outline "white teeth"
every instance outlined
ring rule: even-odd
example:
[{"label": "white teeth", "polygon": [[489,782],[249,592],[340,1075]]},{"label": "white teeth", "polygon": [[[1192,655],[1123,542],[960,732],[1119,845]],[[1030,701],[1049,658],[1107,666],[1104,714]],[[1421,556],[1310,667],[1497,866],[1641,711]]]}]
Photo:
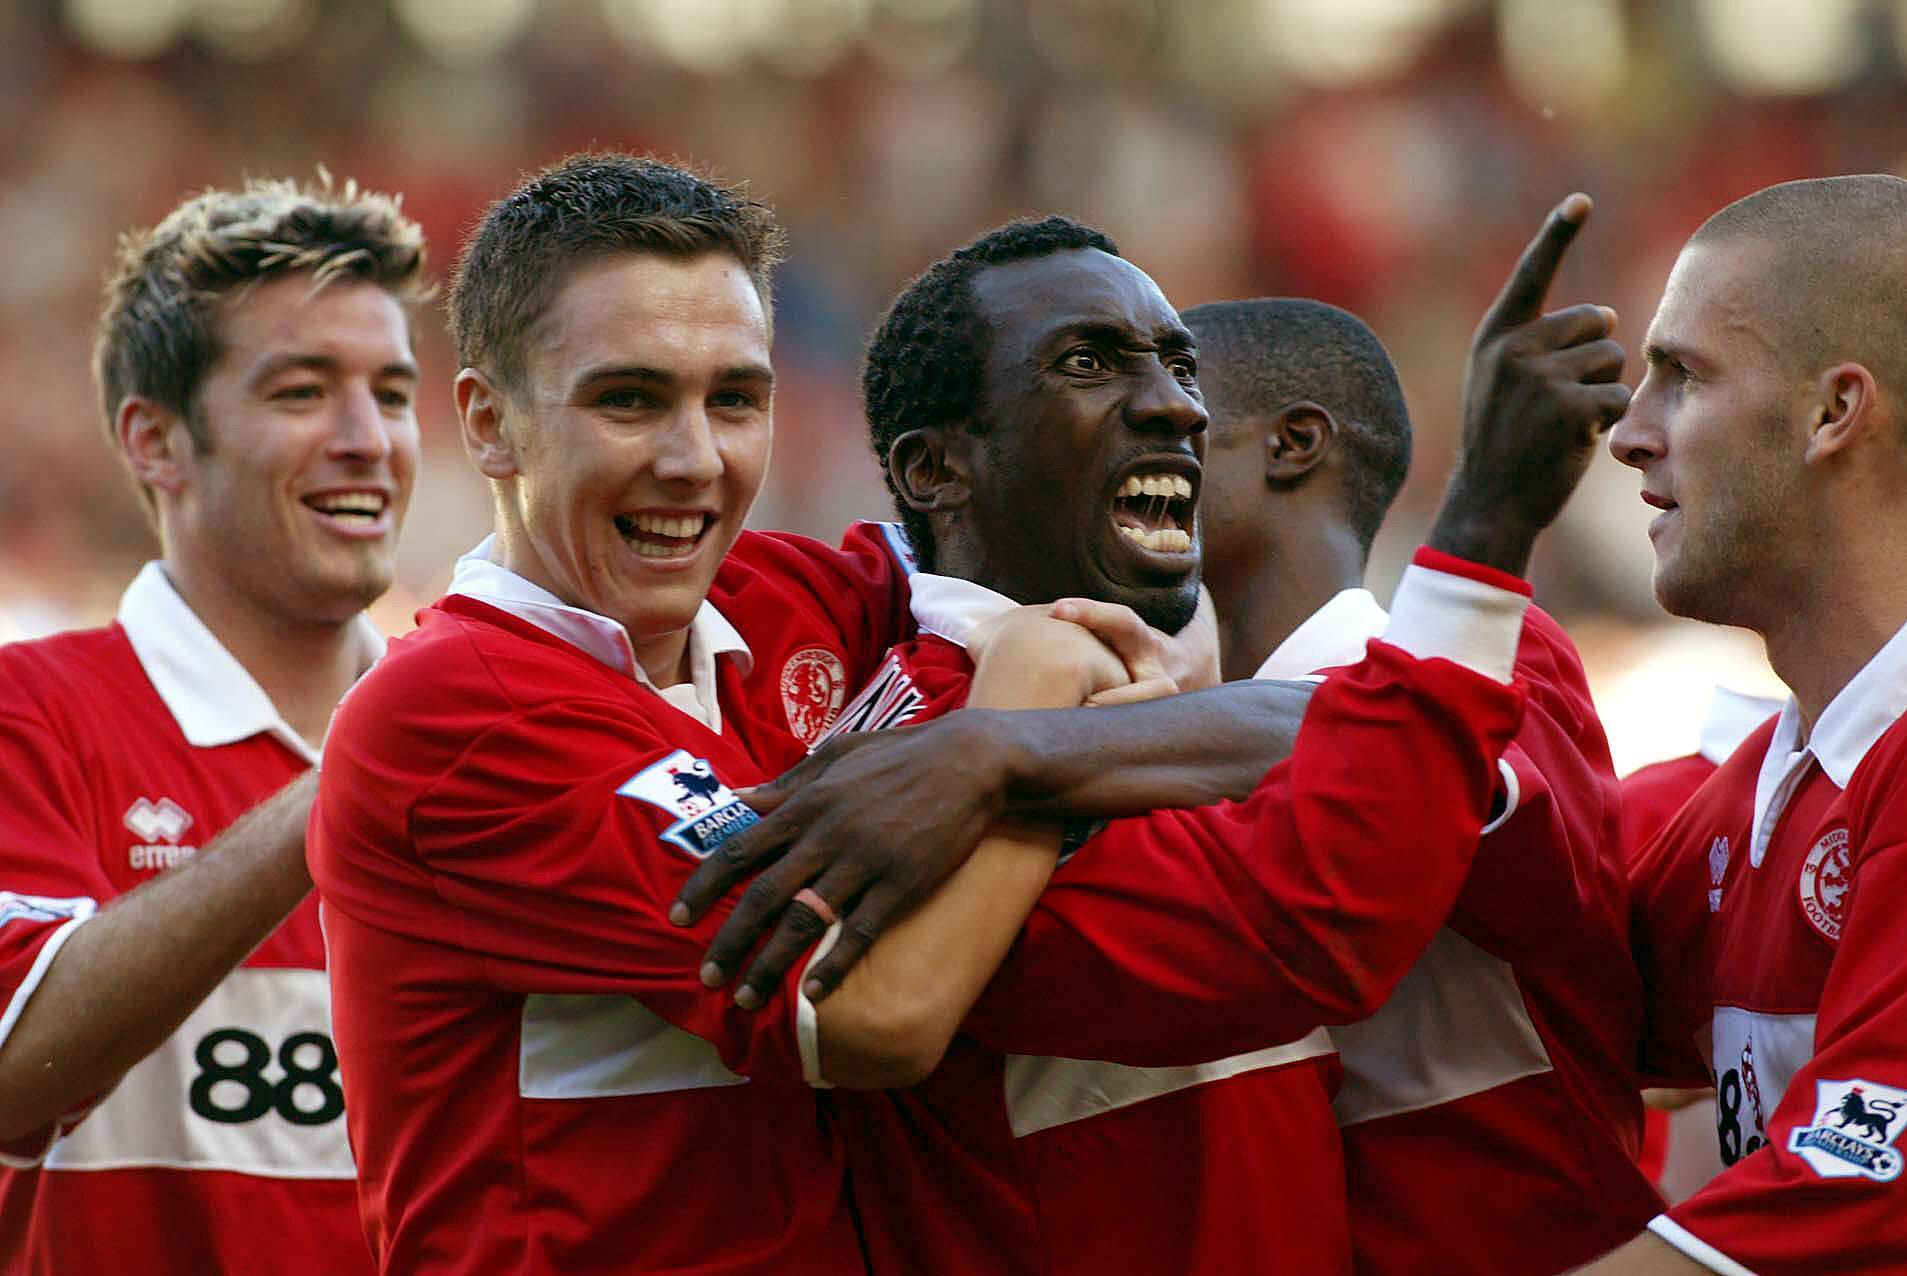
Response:
[{"label": "white teeth", "polygon": [[1118,525],[1118,531],[1140,547],[1159,553],[1188,553],[1193,545],[1188,532],[1175,528],[1163,528],[1149,531],[1124,525]]},{"label": "white teeth", "polygon": [[637,530],[645,533],[679,539],[693,538],[702,531],[704,520],[702,516],[672,516],[648,513],[637,513],[632,520]]},{"label": "white teeth", "polygon": [[375,516],[382,514],[387,501],[383,495],[371,492],[355,492],[330,494],[315,498],[311,503],[316,509],[328,514],[347,514]]},{"label": "white teeth", "polygon": [[658,545],[651,542],[634,542],[634,547],[639,556],[655,558],[666,558],[683,557],[692,552],[692,547]]},{"label": "white teeth", "polygon": [[1123,483],[1117,495],[1121,497],[1150,496],[1161,496],[1170,498],[1189,499],[1193,493],[1192,484],[1184,476],[1172,474],[1156,474],[1138,475],[1129,475]]}]

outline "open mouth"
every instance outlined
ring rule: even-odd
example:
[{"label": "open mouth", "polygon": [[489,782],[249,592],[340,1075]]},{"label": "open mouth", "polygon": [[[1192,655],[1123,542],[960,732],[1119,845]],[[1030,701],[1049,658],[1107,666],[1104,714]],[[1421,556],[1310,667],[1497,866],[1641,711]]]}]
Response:
[{"label": "open mouth", "polygon": [[345,527],[367,530],[377,525],[384,516],[391,499],[384,493],[369,490],[320,493],[305,497],[302,501],[308,508]]},{"label": "open mouth", "polygon": [[1139,548],[1161,554],[1186,554],[1192,550],[1193,485],[1185,475],[1161,470],[1136,472],[1126,478],[1112,500],[1111,516],[1116,532]]},{"label": "open mouth", "polygon": [[686,558],[694,554],[701,540],[715,520],[710,513],[692,512],[639,512],[617,515],[615,520],[618,531],[639,556],[659,560]]}]

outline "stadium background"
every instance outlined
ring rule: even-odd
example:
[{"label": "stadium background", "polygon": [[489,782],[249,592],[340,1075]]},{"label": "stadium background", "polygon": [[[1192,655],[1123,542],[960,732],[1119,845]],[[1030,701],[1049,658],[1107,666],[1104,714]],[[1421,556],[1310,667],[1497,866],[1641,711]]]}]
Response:
[{"label": "stadium background", "polygon": [[[1468,332],[1521,244],[1556,197],[1583,188],[1600,204],[1552,299],[1614,303],[1632,356],[1676,249],[1702,217],[1727,200],[1779,179],[1907,167],[1907,0],[5,0],[0,23],[0,639],[109,617],[124,582],[154,546],[98,417],[87,364],[98,286],[116,232],[157,218],[188,191],[252,174],[308,176],[318,166],[403,195],[429,234],[440,273],[475,211],[527,169],[591,144],[660,150],[748,179],[791,228],[794,253],[779,282],[777,454],[754,522],[834,537],[849,518],[886,515],[857,410],[858,355],[879,308],[914,271],[977,230],[1024,211],[1060,210],[1107,228],[1178,304],[1267,293],[1313,295],[1354,309],[1375,327],[1398,363],[1417,426],[1419,462],[1380,543],[1373,581],[1383,597],[1433,509],[1450,449]],[[1753,639],[1669,622],[1652,603],[1637,477],[1604,457],[1537,563],[1538,597],[1573,628],[1589,662],[1621,767],[1690,750],[1710,683],[1771,687]],[[454,437],[448,344],[434,313],[419,324],[425,454],[396,587],[376,614],[399,630],[488,524],[486,497]]]}]

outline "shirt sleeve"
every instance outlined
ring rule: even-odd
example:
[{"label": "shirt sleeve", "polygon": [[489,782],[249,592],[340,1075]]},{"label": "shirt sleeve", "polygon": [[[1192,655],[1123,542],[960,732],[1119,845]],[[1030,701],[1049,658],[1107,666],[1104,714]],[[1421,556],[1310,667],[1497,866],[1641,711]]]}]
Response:
[{"label": "shirt sleeve", "polygon": [[1638,1047],[1638,1068],[1642,1084],[1688,1089],[1712,1084],[1709,1034],[1714,1015],[1712,970],[1716,961],[1710,873],[1702,827],[1676,817],[1634,856],[1628,868],[1631,946],[1645,991],[1643,1028]]},{"label": "shirt sleeve", "polygon": [[714,1045],[726,1066],[743,1075],[795,1080],[804,1076],[795,997],[787,994],[757,1013],[737,1009],[728,990],[704,989],[697,976],[703,950],[733,905],[727,900],[694,928],[674,927],[665,913],[699,860],[757,818],[728,787],[764,778],[754,773],[733,773],[671,742],[620,704],[579,699],[511,713],[483,732],[416,801],[409,816],[414,853],[430,879],[426,915],[404,923],[432,942],[448,942],[480,957],[489,981],[520,993],[627,993],[667,1022]]},{"label": "shirt sleeve", "polygon": [[[12,669],[0,670],[0,764],[8,778],[6,800],[0,803],[0,1043],[2,1047],[62,945],[115,892],[97,858],[98,831],[92,827],[94,804],[85,783],[84,768],[67,743],[15,684]],[[58,1121],[0,1147],[0,1164],[18,1166],[38,1163],[60,1133],[78,1120],[91,1102]]]},{"label": "shirt sleeve", "polygon": [[887,649],[913,635],[908,578],[913,572],[912,551],[898,525],[864,522],[849,527],[838,548],[793,533],[759,532],[745,535],[730,554],[736,566],[758,571],[806,594],[824,615],[830,632],[840,637],[846,662],[849,686],[858,688],[872,677]]},{"label": "shirt sleeve", "polygon": [[1311,701],[1293,752],[1246,801],[1117,822],[1057,872],[1003,967],[974,1008],[965,1029],[995,1051],[1102,1059],[1140,1066],[1176,1066],[1221,1058],[1292,1040],[1322,1024],[1351,1022],[1372,1013],[1421,953],[1450,909],[1497,795],[1497,760],[1517,726],[1522,696],[1507,683],[1526,596],[1498,581],[1424,567],[1421,559],[1400,589],[1388,640],[1372,643],[1365,660],[1328,678]]},{"label": "shirt sleeve", "polygon": [[1899,923],[1899,901],[1907,896],[1907,791],[1900,783],[1903,738],[1896,729],[1883,766],[1863,765],[1850,788],[1850,826],[1857,841],[1845,923],[1817,1012],[1814,1055],[1789,1084],[1768,1125],[1768,1145],[1744,1158],[1650,1226],[1659,1236],[1717,1272],[1784,1276],[1831,1271],[1851,1276],[1907,1271],[1907,1181],[1902,1178],[1901,1136],[1907,1129],[1907,935]]}]

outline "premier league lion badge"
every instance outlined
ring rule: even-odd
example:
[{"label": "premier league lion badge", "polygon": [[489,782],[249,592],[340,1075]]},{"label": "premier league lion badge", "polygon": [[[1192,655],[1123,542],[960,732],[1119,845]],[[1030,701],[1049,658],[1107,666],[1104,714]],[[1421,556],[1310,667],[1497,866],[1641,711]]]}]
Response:
[{"label": "premier league lion badge", "polygon": [[1902,1173],[1903,1159],[1894,1144],[1904,1126],[1903,1109],[1907,1109],[1907,1091],[1856,1079],[1817,1081],[1817,1106],[1812,1124],[1791,1133],[1788,1147],[1824,1178],[1864,1177],[1881,1182],[1892,1181]]},{"label": "premier league lion badge", "polygon": [[701,860],[736,833],[758,822],[759,816],[716,777],[709,762],[678,750],[634,775],[616,790],[617,794],[647,803],[676,817],[676,822],[661,832],[661,837]]}]

